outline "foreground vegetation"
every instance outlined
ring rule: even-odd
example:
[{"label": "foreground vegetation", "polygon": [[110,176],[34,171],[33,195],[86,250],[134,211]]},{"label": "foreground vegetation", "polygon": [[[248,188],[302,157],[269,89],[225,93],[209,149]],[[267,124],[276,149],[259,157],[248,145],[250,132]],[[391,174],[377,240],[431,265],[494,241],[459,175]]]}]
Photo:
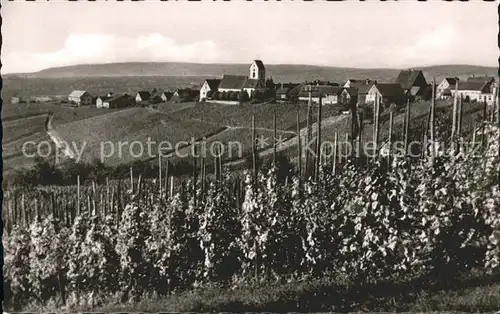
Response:
[{"label": "foreground vegetation", "polygon": [[[436,158],[415,159],[396,158],[389,164],[384,158],[372,163],[347,162],[332,175],[332,165],[325,164],[317,181],[311,178],[305,179],[287,170],[272,168],[256,175],[246,172],[240,194],[235,192],[239,181],[226,172],[219,180],[205,185],[198,179],[187,181],[174,196],[157,189],[131,191],[131,197],[122,208],[103,213],[89,205],[80,211],[69,229],[50,213],[36,219],[26,228],[15,227],[5,241],[6,303],[10,309],[70,306],[95,308],[115,301],[119,303],[176,294],[165,299],[174,309],[211,310],[270,310],[282,305],[291,310],[323,310],[435,308],[436,296],[425,295],[435,287],[441,287],[443,297],[453,301],[462,298],[450,291],[454,284],[476,272],[483,276],[500,270],[500,194],[497,178],[500,162],[498,154],[499,128],[486,125],[483,157],[441,151]],[[491,310],[497,285],[491,285],[481,292],[484,298],[476,301],[479,309]],[[384,295],[388,291],[400,291],[399,295]],[[471,297],[480,293],[468,290]],[[142,308],[140,304],[124,308]]]}]

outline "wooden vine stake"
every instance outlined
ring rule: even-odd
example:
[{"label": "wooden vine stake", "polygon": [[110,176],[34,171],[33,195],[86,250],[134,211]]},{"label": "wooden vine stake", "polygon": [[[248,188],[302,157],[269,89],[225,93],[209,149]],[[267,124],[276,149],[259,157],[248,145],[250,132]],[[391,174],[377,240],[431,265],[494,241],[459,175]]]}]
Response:
[{"label": "wooden vine stake", "polygon": [[432,91],[431,108],[430,117],[429,128],[431,147],[431,160],[432,164],[434,162],[435,154],[435,87],[436,85],[435,78],[433,78],[432,87]]},{"label": "wooden vine stake", "polygon": [[300,131],[300,109],[301,108],[297,107],[296,121],[297,133],[297,147],[298,167],[298,174],[300,180],[302,173],[302,147],[301,145],[302,139]]},{"label": "wooden vine stake", "polygon": [[458,147],[458,151],[461,152],[462,148],[462,143],[461,139],[462,129],[463,109],[463,98],[460,94],[458,105],[457,120],[457,129],[456,134],[459,140]]},{"label": "wooden vine stake", "polygon": [[[488,121],[487,113],[488,107],[486,100],[484,100],[483,107],[483,119],[481,127],[481,135],[482,133],[481,142],[481,147],[483,150],[486,144],[487,146],[487,142],[485,141],[486,131],[486,125]],[[475,128],[474,131],[475,133]]]},{"label": "wooden vine stake", "polygon": [[162,193],[162,161],[161,154],[159,154],[158,159],[158,181],[159,187],[158,185],[159,191],[160,196]]},{"label": "wooden vine stake", "polygon": [[81,207],[80,207],[81,202],[80,197],[80,177],[81,176],[77,175],[77,215],[80,215],[81,211]]},{"label": "wooden vine stake", "polygon": [[[306,122],[307,125],[306,144],[308,146],[311,140],[312,134],[312,120],[312,87],[308,86],[309,99],[308,104]],[[309,166],[310,161],[309,152],[307,149],[305,152],[305,167],[304,172],[305,178],[307,178],[309,174],[310,168],[310,164]]]},{"label": "wooden vine stake", "polygon": [[315,182],[318,182],[320,173],[321,159],[321,153],[322,155],[321,148],[321,130],[322,108],[322,99],[321,95],[319,95],[319,99],[317,117],[317,134],[316,149],[315,170]]},{"label": "wooden vine stake", "polygon": [[453,105],[453,112],[452,123],[451,138],[452,143],[455,139],[457,128],[457,124],[458,104],[458,80],[455,85],[455,91]]},{"label": "wooden vine stake", "polygon": [[404,135],[404,147],[405,157],[408,156],[409,136],[409,127],[411,114],[410,111],[410,99],[408,96],[407,103],[405,116]]},{"label": "wooden vine stake", "polygon": [[130,178],[131,194],[134,194],[134,186],[133,171],[132,167],[130,167]]},{"label": "wooden vine stake", "polygon": [[390,111],[389,116],[389,126],[388,145],[388,157],[387,155],[388,166],[390,169],[391,165],[391,161],[392,145],[393,124],[393,113],[394,112]]},{"label": "wooden vine stake", "polygon": [[276,112],[274,109],[273,116],[273,163],[276,168],[277,165],[277,125],[276,116]]},{"label": "wooden vine stake", "polygon": [[336,175],[337,160],[338,144],[338,134],[336,131],[334,134],[334,141],[333,154],[332,171],[332,175]]},{"label": "wooden vine stake", "polygon": [[373,159],[376,160],[378,153],[378,146],[379,128],[379,124],[380,108],[379,99],[378,95],[376,95],[374,105],[375,106],[374,111],[374,129],[373,138],[374,146]]},{"label": "wooden vine stake", "polygon": [[255,115],[252,115],[251,129],[252,135],[252,169],[253,179],[255,183],[257,178],[257,174],[256,147],[256,139],[255,120]]},{"label": "wooden vine stake", "polygon": [[168,197],[168,192],[169,168],[169,163],[168,158],[165,167],[165,176],[164,181],[165,179],[164,185],[164,189],[166,195],[167,193],[167,199]]}]

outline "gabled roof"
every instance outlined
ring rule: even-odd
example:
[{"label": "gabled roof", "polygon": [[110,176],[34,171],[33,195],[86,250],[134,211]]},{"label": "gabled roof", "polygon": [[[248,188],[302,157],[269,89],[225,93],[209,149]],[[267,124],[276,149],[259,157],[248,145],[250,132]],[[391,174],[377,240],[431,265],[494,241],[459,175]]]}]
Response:
[{"label": "gabled roof", "polygon": [[73,97],[78,98],[82,97],[85,93],[87,93],[86,91],[78,90],[74,90],[74,91],[70,93],[69,97]]},{"label": "gabled roof", "polygon": [[479,81],[459,81],[458,86],[458,90],[465,90],[478,91],[482,91],[487,83]]},{"label": "gabled roof", "polygon": [[206,81],[211,90],[215,90],[218,89],[219,85],[220,85],[221,79],[207,79]]},{"label": "gabled roof", "polygon": [[416,81],[417,77],[421,74],[423,75],[423,72],[419,70],[402,70],[398,76],[395,83],[399,83],[404,90],[410,89]]},{"label": "gabled roof", "polygon": [[219,85],[219,89],[242,89],[247,79],[247,76],[239,75],[224,75]]},{"label": "gabled roof", "polygon": [[244,82],[243,88],[254,88],[258,87],[258,85],[259,81],[254,79],[246,79],[245,84]]},{"label": "gabled roof", "polygon": [[358,92],[358,89],[354,87],[350,87],[348,88],[344,88],[345,91],[351,96],[357,96]]},{"label": "gabled roof", "polygon": [[480,82],[485,83],[485,84],[495,80],[494,77],[488,76],[472,76],[467,79],[468,82]]},{"label": "gabled roof", "polygon": [[375,86],[380,93],[383,97],[404,97],[405,95],[404,91],[402,87],[399,83],[382,83],[378,84],[375,84]]},{"label": "gabled roof", "polygon": [[357,89],[357,93],[358,95],[362,95],[364,94],[366,95],[374,84],[362,84],[360,85],[355,85],[357,86],[353,87]]},{"label": "gabled roof", "polygon": [[455,77],[445,77],[447,78],[443,79],[447,81],[449,85],[454,85],[452,86],[456,85],[456,84],[459,80],[459,78]]},{"label": "gabled roof", "polygon": [[126,94],[122,95],[115,95],[111,97],[109,97],[105,100],[102,101],[108,102],[112,102],[123,98],[124,99],[129,99],[128,95]]},{"label": "gabled roof", "polygon": [[258,68],[258,69],[263,70],[265,69],[263,62],[260,60],[254,60],[254,61],[256,64]]},{"label": "gabled roof", "polygon": [[138,93],[142,100],[148,100],[151,95],[149,91],[139,91]]}]

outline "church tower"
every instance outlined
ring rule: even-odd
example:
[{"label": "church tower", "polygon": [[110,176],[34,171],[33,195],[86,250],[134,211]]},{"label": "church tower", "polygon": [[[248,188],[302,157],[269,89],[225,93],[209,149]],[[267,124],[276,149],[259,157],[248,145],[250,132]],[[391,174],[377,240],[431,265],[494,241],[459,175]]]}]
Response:
[{"label": "church tower", "polygon": [[249,69],[249,78],[258,80],[265,84],[265,68],[263,62],[260,60],[254,60],[251,65]]}]

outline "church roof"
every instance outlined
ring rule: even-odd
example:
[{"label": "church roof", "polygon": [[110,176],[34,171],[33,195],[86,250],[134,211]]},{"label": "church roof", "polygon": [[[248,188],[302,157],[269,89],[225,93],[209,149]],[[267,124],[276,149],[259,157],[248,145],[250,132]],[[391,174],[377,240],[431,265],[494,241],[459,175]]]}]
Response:
[{"label": "church roof", "polygon": [[247,78],[247,76],[239,75],[224,75],[219,85],[219,89],[242,89],[246,82]]}]

